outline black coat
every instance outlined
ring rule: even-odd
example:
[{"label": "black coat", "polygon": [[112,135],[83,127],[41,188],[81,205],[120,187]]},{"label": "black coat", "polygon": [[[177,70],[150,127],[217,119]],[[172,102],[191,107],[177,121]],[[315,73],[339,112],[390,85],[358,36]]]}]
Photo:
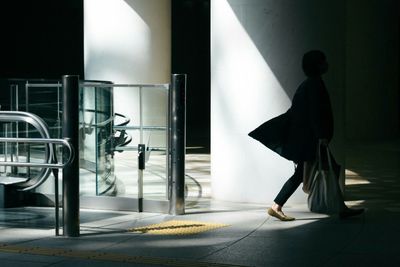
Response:
[{"label": "black coat", "polygon": [[295,94],[292,101],[292,105],[287,112],[264,123],[248,134],[285,158],[297,162],[311,160],[315,158],[315,156],[318,139],[326,139],[331,140],[333,135],[333,118],[330,98],[323,81],[320,77],[313,77],[306,80],[300,85]]}]

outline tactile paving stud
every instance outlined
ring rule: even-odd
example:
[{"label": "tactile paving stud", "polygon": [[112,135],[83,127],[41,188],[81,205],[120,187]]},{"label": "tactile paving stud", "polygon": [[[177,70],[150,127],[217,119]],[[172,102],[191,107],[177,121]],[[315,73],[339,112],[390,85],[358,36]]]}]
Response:
[{"label": "tactile paving stud", "polygon": [[192,221],[186,221],[173,220],[147,226],[128,229],[129,232],[140,233],[144,233],[160,235],[184,235],[195,234],[223,227],[226,227],[230,225],[224,224],[212,223]]}]

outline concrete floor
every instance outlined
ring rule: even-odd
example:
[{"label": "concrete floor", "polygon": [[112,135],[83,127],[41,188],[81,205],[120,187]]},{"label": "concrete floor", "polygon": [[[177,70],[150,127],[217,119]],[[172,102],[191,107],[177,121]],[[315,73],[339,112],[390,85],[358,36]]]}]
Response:
[{"label": "concrete floor", "polygon": [[[349,148],[347,154],[347,173],[346,200],[349,205],[359,205],[367,209],[363,215],[354,218],[342,219],[309,212],[305,204],[287,206],[285,212],[297,218],[292,222],[281,222],[268,216],[265,211],[269,204],[261,205],[207,201],[204,209],[190,209],[188,214],[181,216],[172,216],[162,214],[81,210],[81,236],[77,238],[55,237],[53,226],[53,209],[27,207],[0,210],[0,266],[182,266],[357,266],[400,266],[400,233],[398,226],[400,219],[400,144],[391,142],[383,144],[359,145]],[[129,228],[149,225],[174,219],[206,222],[223,223],[229,226],[193,235],[159,235],[126,232]]]}]

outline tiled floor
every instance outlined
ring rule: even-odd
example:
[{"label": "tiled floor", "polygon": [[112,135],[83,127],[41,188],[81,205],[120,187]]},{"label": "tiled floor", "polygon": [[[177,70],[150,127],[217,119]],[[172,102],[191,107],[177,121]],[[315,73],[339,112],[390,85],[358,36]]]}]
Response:
[{"label": "tiled floor", "polygon": [[[400,148],[398,141],[386,144],[360,145],[349,147],[347,155],[347,172],[346,199],[348,204],[366,207],[366,212],[362,216],[346,219],[340,219],[336,216],[328,216],[309,212],[305,204],[292,205],[285,210],[297,219],[292,222],[281,222],[266,215],[265,209],[268,203],[261,205],[248,205],[241,203],[223,203],[214,201],[196,202],[185,216],[174,216],[158,214],[85,210],[81,210],[81,236],[77,238],[55,237],[52,227],[53,210],[49,209],[28,207],[15,209],[8,209],[0,211],[0,266],[177,266],[338,266],[400,266],[400,247],[398,243],[400,236],[398,226],[400,219]],[[163,236],[140,233],[128,233],[126,229],[160,223],[169,220],[188,220],[192,221],[229,224],[229,226],[193,235],[173,236]],[[205,166],[202,180],[207,181],[207,170]],[[192,187],[196,188],[197,184],[193,181]],[[203,165],[200,160],[198,167]],[[207,161],[206,155],[202,160]]]}]

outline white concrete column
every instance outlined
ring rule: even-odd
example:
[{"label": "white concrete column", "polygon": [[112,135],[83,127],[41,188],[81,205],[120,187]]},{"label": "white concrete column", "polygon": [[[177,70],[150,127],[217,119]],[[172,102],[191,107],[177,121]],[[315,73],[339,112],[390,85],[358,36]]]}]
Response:
[{"label": "white concrete column", "polygon": [[[321,49],[326,53],[331,65],[331,71],[325,78],[333,100],[336,128],[334,146],[336,157],[343,163],[342,141],[344,73],[343,68],[344,56],[343,27],[344,1],[321,2],[316,0],[308,1],[306,6],[302,1],[242,0],[211,0],[211,155],[212,189],[214,199],[245,202],[271,203],[283,184],[294,173],[293,163],[282,158],[246,135],[263,122],[284,112],[289,108],[295,91],[304,78],[301,67],[301,59],[304,53],[312,49]],[[306,196],[299,189],[288,202],[305,202]]]}]

